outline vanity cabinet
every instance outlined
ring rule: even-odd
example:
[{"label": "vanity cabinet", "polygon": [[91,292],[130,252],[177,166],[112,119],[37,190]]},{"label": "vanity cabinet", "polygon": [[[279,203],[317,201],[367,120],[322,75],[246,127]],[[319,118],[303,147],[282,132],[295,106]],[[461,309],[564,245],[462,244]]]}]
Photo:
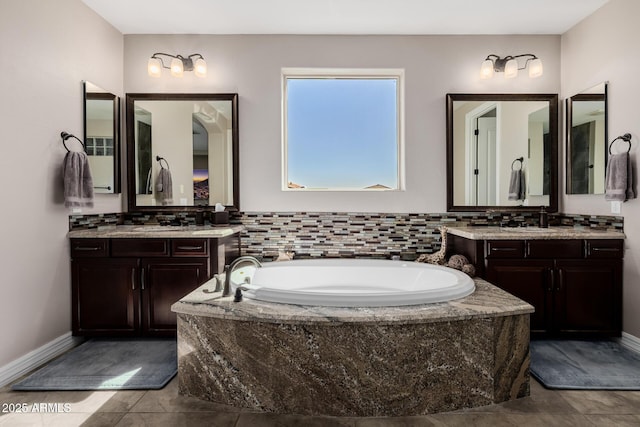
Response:
[{"label": "vanity cabinet", "polygon": [[521,240],[485,240],[472,243],[458,236],[451,236],[453,241],[449,252],[466,254],[477,267],[480,277],[518,297],[534,306],[535,311],[530,318],[531,336],[546,337],[565,337],[586,338],[620,336],[622,325],[622,277],[623,239]]},{"label": "vanity cabinet", "polygon": [[224,271],[224,265],[229,263],[239,255],[239,236],[235,235],[222,238],[174,238],[170,239],[152,238],[71,239],[72,277],[72,327],[74,335],[93,336],[173,336],[176,332],[176,315],[170,309],[171,305],[216,274]]}]

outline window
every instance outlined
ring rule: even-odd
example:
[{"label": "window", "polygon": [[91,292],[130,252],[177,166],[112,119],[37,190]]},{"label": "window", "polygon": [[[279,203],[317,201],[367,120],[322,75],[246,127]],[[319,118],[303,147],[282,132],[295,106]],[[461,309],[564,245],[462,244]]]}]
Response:
[{"label": "window", "polygon": [[296,191],[309,190],[350,191],[403,190],[402,170],[403,136],[403,70],[283,69],[283,189]]},{"label": "window", "polygon": [[113,156],[113,139],[108,137],[103,138],[99,137],[88,137],[85,142],[87,155],[98,156]]}]

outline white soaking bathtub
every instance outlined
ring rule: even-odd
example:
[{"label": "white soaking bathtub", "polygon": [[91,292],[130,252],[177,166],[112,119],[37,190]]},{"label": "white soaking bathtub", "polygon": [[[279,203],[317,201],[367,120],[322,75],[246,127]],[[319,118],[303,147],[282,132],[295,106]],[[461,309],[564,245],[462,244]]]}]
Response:
[{"label": "white soaking bathtub", "polygon": [[429,264],[400,261],[360,259],[320,259],[316,260],[300,260],[266,263],[260,268],[249,266],[236,269],[231,276],[232,291],[241,284],[244,297],[257,300],[280,303],[304,305],[340,307],[375,307],[417,305],[448,301],[464,297],[473,293],[475,289],[474,281],[466,274],[451,268]]}]

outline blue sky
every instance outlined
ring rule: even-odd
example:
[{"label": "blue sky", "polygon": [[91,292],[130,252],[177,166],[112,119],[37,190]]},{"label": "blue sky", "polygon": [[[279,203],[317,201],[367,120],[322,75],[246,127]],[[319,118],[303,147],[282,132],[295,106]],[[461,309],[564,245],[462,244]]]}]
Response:
[{"label": "blue sky", "polygon": [[363,188],[371,185],[380,184],[397,189],[397,168],[396,79],[297,79],[289,78],[287,82],[288,170],[288,180],[312,188]]}]

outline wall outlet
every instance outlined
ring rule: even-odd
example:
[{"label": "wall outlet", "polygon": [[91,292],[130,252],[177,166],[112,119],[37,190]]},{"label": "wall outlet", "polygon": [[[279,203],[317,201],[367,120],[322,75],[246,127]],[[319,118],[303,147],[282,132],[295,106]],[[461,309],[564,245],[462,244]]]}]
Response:
[{"label": "wall outlet", "polygon": [[612,201],[611,204],[611,213],[620,214],[621,212],[621,202],[619,201]]}]

